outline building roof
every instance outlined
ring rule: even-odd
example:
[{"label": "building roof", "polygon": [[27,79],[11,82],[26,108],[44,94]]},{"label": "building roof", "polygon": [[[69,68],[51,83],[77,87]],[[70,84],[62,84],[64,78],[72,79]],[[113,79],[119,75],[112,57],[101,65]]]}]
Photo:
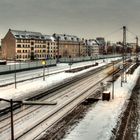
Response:
[{"label": "building roof", "polygon": [[57,40],[59,37],[59,40],[64,41],[73,41],[78,42],[76,41],[81,41],[81,39],[76,36],[72,35],[62,34],[53,34],[54,38]]},{"label": "building roof", "polygon": [[42,33],[38,32],[34,32],[28,31],[24,30],[26,31],[16,30],[11,30],[10,28],[10,31],[14,36],[16,39],[29,39],[42,40],[51,40],[51,37],[48,35],[42,35]]},{"label": "building roof", "polygon": [[89,46],[98,46],[98,41],[93,39],[89,39],[91,40],[85,40],[84,43]]}]

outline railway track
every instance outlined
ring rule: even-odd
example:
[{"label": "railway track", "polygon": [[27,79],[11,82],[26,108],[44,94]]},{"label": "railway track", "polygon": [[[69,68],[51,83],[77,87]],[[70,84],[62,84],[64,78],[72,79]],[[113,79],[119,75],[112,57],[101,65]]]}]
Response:
[{"label": "railway track", "polygon": [[[27,98],[26,100],[39,100],[44,97],[47,96],[47,97],[53,95],[53,91],[54,92],[60,89],[70,85],[72,86],[75,82],[80,82],[78,81],[85,79],[83,78],[87,78],[87,77],[92,75],[93,74],[97,73],[97,72],[102,70],[106,68],[111,66],[111,64],[108,64],[108,65],[97,68],[88,72],[89,73],[84,73],[82,74],[69,79],[67,79],[60,83],[53,86],[45,91],[41,92],[36,95],[35,95],[32,97]],[[0,109],[0,116],[1,116],[8,113],[9,111],[10,113],[10,107],[7,107]],[[12,107],[15,109],[19,108],[20,106],[21,108],[21,104],[16,104]]]},{"label": "railway track", "polygon": [[[83,81],[82,82],[78,82],[76,85],[71,87],[64,91],[58,93],[60,94],[53,94],[55,95],[47,99],[47,101],[56,101],[58,102],[58,106],[53,108],[51,107],[49,107],[50,109],[44,112],[43,113],[44,116],[39,118],[39,119],[21,132],[18,132],[14,135],[16,135],[16,139],[28,139],[28,137],[30,134],[34,134],[36,138],[42,133],[42,129],[44,131],[52,126],[59,120],[67,114],[67,112],[71,111],[74,108],[86,98],[92,94],[95,90],[96,86],[103,80],[109,76],[104,74],[107,73],[107,69],[105,73],[102,72],[102,71],[96,70],[98,71],[96,74],[96,75],[89,77]],[[14,125],[17,125],[14,127],[17,127],[16,130],[18,129],[17,124],[19,125],[23,125],[23,123],[22,121],[29,117],[33,118],[32,117],[32,113],[34,113],[34,115],[36,115],[42,110],[46,110],[45,107],[40,106],[38,107],[30,107],[26,108],[26,110],[19,112],[15,114],[14,115]],[[3,134],[4,131],[9,131],[10,127],[10,123],[7,121],[8,117],[7,119],[3,120],[2,119],[3,125],[0,124],[1,128],[0,129],[1,134]],[[56,118],[57,115],[55,114],[61,114],[59,118],[55,119],[53,119],[52,118]],[[38,127],[41,126],[41,131],[38,131]],[[93,79],[95,79],[98,81],[94,82],[93,83]],[[53,122],[50,124],[48,124],[48,122]],[[54,120],[53,121],[49,121],[50,119]],[[100,77],[102,78],[98,79],[100,75]],[[107,68],[108,70],[111,68]],[[66,112],[63,110],[67,110]],[[62,90],[61,88],[60,91]],[[47,122],[47,127],[46,125]],[[98,72],[98,76],[97,74]],[[43,129],[42,127],[43,125]]]}]

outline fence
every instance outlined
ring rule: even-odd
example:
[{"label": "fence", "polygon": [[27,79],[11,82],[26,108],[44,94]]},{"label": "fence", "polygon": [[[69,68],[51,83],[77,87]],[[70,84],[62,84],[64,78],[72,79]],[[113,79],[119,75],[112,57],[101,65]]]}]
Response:
[{"label": "fence", "polygon": [[103,59],[117,57],[121,57],[121,54],[117,54],[113,55],[102,55],[90,56],[82,57],[68,58],[60,58],[60,60],[59,61],[64,63],[77,62],[88,61],[92,60]]},{"label": "fence", "polygon": [[[26,62],[15,62],[17,63],[12,62],[8,62],[7,65],[0,65],[0,74],[9,73],[11,73],[15,71],[16,70],[17,71],[21,71],[35,69],[43,67],[42,66],[42,61],[35,61],[31,62],[30,61]],[[50,60],[47,60],[46,62],[46,66],[50,66],[48,67],[52,66],[56,66],[56,60],[54,59]]]}]

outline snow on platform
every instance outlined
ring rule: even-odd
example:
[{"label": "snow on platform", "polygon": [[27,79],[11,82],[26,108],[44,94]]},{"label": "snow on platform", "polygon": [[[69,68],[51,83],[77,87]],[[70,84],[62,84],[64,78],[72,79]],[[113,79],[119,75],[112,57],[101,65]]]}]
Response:
[{"label": "snow on platform", "polygon": [[[93,106],[82,121],[68,134],[67,134],[63,140],[105,140],[109,140],[112,135],[114,135],[112,133],[113,127],[114,129],[118,122],[121,114],[125,109],[126,107],[131,94],[132,90],[134,87],[140,74],[140,65],[135,71],[133,75],[127,75],[127,83],[124,83],[122,88],[120,83],[121,79],[120,77],[115,83],[115,96],[114,100],[109,101],[102,101],[100,100],[96,105],[94,104]],[[111,92],[111,86],[108,90]]]}]

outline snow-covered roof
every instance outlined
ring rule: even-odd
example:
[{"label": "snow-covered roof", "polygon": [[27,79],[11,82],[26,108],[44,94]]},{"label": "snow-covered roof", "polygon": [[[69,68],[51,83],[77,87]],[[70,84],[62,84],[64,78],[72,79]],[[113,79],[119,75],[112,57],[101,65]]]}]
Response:
[{"label": "snow-covered roof", "polygon": [[72,35],[62,34],[55,34],[53,35],[55,38],[56,39],[60,38],[59,39],[59,40],[64,41],[73,41],[78,42],[76,41],[81,41],[81,39],[76,36]]},{"label": "snow-covered roof", "polygon": [[84,43],[89,46],[95,46],[96,45],[97,46],[98,45],[98,41],[93,39],[89,39],[91,40],[85,40]]},{"label": "snow-covered roof", "polygon": [[51,41],[52,40],[50,35],[43,35],[42,33],[38,32],[27,31],[25,30],[26,31],[16,30],[11,30],[10,28],[10,31],[14,36],[16,39],[33,39],[37,40],[35,39],[44,40],[50,40]]},{"label": "snow-covered roof", "polygon": [[50,41],[54,42],[55,40],[55,38],[53,36],[49,35],[44,35],[44,39]]}]

